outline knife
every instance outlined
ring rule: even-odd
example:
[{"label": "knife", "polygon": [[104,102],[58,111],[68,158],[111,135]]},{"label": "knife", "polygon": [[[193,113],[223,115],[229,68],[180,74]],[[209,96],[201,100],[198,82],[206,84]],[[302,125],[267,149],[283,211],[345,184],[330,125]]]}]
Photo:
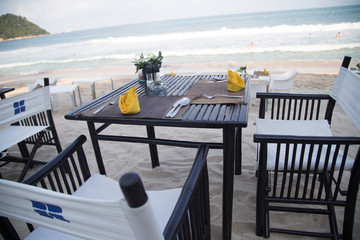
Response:
[{"label": "knife", "polygon": [[173,105],[172,107],[166,115],[166,117],[170,117],[171,116],[173,112],[180,103],[181,98],[180,100],[176,101]]},{"label": "knife", "polygon": [[95,111],[94,110],[93,114],[96,114],[106,107],[108,104],[113,105],[117,102],[117,98],[118,97],[114,96],[113,97],[109,103],[106,103],[99,108]]}]

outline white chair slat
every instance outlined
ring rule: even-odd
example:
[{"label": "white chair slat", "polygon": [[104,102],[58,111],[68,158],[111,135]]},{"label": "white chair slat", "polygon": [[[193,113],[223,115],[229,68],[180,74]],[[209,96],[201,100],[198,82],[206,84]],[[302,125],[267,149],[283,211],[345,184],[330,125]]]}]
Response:
[{"label": "white chair slat", "polygon": [[360,105],[358,100],[359,96],[360,82],[360,76],[352,72],[348,68],[341,67],[338,74],[337,78],[330,95],[334,98],[358,129],[360,129]]},{"label": "white chair slat", "polygon": [[[45,239],[48,235],[52,239],[78,239],[78,237],[89,239],[137,239],[136,237],[140,232],[144,236],[157,236],[152,239],[163,239],[162,233],[170,217],[182,190],[180,189],[173,189],[161,191],[147,192],[150,200],[144,206],[134,209],[128,209],[119,186],[117,182],[102,175],[94,174],[72,195],[64,194],[24,184],[4,180],[0,180],[0,190],[2,197],[0,200],[0,214],[4,216],[17,218],[21,220],[36,224],[40,226],[27,236],[27,240],[36,239],[40,236]],[[32,201],[39,202],[38,206],[34,205]],[[49,215],[54,217],[47,217],[43,215]],[[134,216],[139,218],[134,220]],[[142,222],[140,225],[138,221]]]}]

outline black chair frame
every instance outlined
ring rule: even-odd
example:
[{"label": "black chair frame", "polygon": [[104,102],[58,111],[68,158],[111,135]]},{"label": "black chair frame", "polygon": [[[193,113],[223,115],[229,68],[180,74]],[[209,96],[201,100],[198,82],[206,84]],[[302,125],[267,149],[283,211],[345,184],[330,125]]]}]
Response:
[{"label": "black chair frame", "polygon": [[[254,134],[254,141],[260,144],[260,153],[257,184],[256,223],[256,234],[259,236],[269,237],[271,232],[293,234],[306,236],[325,237],[333,239],[352,239],[356,201],[360,180],[360,137],[317,137],[270,135]],[[276,228],[270,228],[270,211],[277,211],[328,215],[330,232],[328,233],[292,230]],[[344,168],[346,157],[342,158],[341,166],[337,171],[334,164],[330,164],[330,152],[331,146],[334,150],[336,157],[341,151],[345,157],[349,153],[350,146],[357,148],[357,151],[351,171],[345,171]],[[268,144],[277,144],[277,149],[275,170],[267,170]],[[341,234],[338,229],[335,211],[335,207],[344,207],[344,214],[342,232]],[[311,159],[310,154],[316,157],[315,169],[310,169],[309,165],[305,168],[301,168],[304,158]],[[284,169],[278,168],[279,164],[279,153],[281,148],[286,148],[285,162]],[[325,160],[324,168],[319,168],[317,164],[320,160],[318,153],[325,148],[327,154]],[[294,164],[296,152],[301,152],[301,160],[299,169],[294,169]],[[304,154],[305,145],[310,148],[309,155]],[[350,174],[348,182],[345,182],[344,177],[345,173]],[[293,151],[288,147],[293,144]],[[291,167],[287,166],[291,163]]]},{"label": "black chair frame", "polygon": [[[208,150],[208,146],[199,144],[199,148],[193,166],[186,181],[181,194],[173,212],[163,233],[166,239],[211,239],[210,227],[209,185],[206,158]],[[83,148],[86,139],[85,135],[81,135],[70,145],[56,157],[31,176],[22,182],[22,183],[36,186],[67,194],[71,194],[87,180],[91,175]],[[6,239],[15,239],[19,236],[14,235],[14,231],[5,231],[3,226],[8,225],[8,219],[2,218],[0,222],[2,234]],[[33,227],[28,223],[29,230],[32,231]]]},{"label": "black chair frame", "polygon": [[[335,106],[336,101],[329,95],[325,94],[313,94],[269,93],[257,93],[257,98],[260,98],[259,117],[263,119],[265,118],[281,120],[314,120],[325,119],[331,124],[333,110]],[[266,105],[270,105],[270,110],[268,113],[266,110]],[[321,116],[321,112],[325,112],[323,116]]]},{"label": "black chair frame", "polygon": [[[0,160],[5,161],[0,166],[1,167],[11,162],[24,163],[25,165],[24,169],[20,175],[18,181],[22,181],[25,177],[27,170],[32,167],[33,164],[47,164],[43,161],[39,161],[34,159],[36,152],[40,147],[46,145],[55,146],[57,153],[61,153],[62,149],[55,125],[51,110],[46,110],[12,124],[12,125],[29,126],[48,126],[46,130],[39,133],[30,137],[17,144],[21,154],[21,157],[7,155]],[[33,144],[32,152],[31,150],[30,154],[26,144]],[[47,86],[49,85],[49,79],[45,77],[44,81],[44,85]]]},{"label": "black chair frame", "polygon": [[[257,93],[257,98],[260,98],[259,118],[275,119],[280,120],[317,120],[324,119],[328,121],[329,125],[331,124],[332,116],[333,112],[336,102],[329,94],[304,94],[282,93]],[[352,57],[345,56],[342,63],[342,67],[348,68]],[[269,104],[271,111],[267,112]],[[325,114],[322,117],[321,114]]]}]

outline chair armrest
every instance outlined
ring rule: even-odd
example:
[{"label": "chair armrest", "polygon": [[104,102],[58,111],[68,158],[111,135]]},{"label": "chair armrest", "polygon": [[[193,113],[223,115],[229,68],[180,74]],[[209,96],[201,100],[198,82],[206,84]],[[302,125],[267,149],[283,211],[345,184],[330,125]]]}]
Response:
[{"label": "chair armrest", "polygon": [[[326,171],[331,168],[332,171],[337,170],[350,170],[353,166],[354,161],[353,157],[357,154],[356,158],[360,158],[360,137],[328,136],[308,136],[286,135],[276,135],[254,134],[254,142],[260,144],[259,153],[259,173],[261,170],[263,175],[266,170],[279,170],[289,171],[292,169],[303,171],[311,169],[317,172]],[[350,151],[349,146],[351,146],[354,156],[350,157],[348,154]]]},{"label": "chair armrest", "polygon": [[328,94],[307,94],[289,93],[274,93],[268,92],[270,93],[264,92],[258,92],[256,97],[259,98],[280,98],[299,99],[326,99],[330,98],[330,95]]},{"label": "chair armrest", "polygon": [[[304,94],[282,93],[257,93],[257,98],[260,98],[259,114],[259,118],[266,118],[288,120],[312,120],[327,119],[330,125],[334,107],[336,102],[330,95],[326,94]],[[271,107],[270,116],[266,117],[266,107],[269,103]],[[324,117],[320,119],[320,114],[324,111]]]},{"label": "chair armrest", "polygon": [[[90,176],[90,171],[86,159],[82,145],[85,143],[86,139],[85,135],[81,135],[71,144],[64,150],[60,153],[52,160],[45,165],[35,173],[23,181],[23,183],[36,186],[36,185],[41,184],[41,187],[45,188],[49,188],[55,191],[64,192],[64,186],[67,191],[68,195],[72,193],[87,180]],[[50,183],[45,183],[46,178]]]},{"label": "chair armrest", "polygon": [[[199,148],[197,155],[190,173],[185,183],[181,194],[173,212],[163,233],[165,239],[173,239],[181,231],[200,234],[204,237],[201,239],[210,239],[210,215],[209,192],[208,172],[207,167],[206,158],[208,150],[208,146],[202,144]],[[179,239],[190,239],[186,236],[182,236],[183,238],[179,235]]]},{"label": "chair armrest", "polygon": [[310,144],[338,144],[342,143],[351,144],[360,144],[360,137],[356,137],[336,136],[304,136],[284,135],[280,135],[258,134],[254,134],[254,142],[259,143],[296,143],[303,144],[301,143]]}]

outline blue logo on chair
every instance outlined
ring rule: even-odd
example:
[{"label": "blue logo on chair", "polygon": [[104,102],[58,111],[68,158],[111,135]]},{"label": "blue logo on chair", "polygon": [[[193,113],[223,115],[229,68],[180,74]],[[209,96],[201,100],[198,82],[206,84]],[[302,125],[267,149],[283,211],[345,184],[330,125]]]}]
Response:
[{"label": "blue logo on chair", "polygon": [[58,206],[52,204],[44,203],[36,201],[30,200],[32,202],[32,206],[35,212],[36,212],[42,216],[47,217],[53,219],[57,219],[70,223],[70,221],[65,219],[62,215],[62,208]]},{"label": "blue logo on chair", "polygon": [[14,113],[15,115],[21,113],[21,112],[25,112],[26,108],[25,107],[25,100],[22,100],[18,102],[14,102],[13,105],[14,109]]}]

